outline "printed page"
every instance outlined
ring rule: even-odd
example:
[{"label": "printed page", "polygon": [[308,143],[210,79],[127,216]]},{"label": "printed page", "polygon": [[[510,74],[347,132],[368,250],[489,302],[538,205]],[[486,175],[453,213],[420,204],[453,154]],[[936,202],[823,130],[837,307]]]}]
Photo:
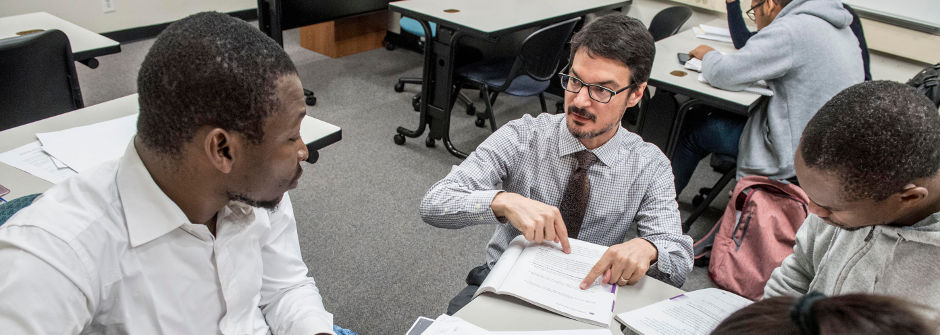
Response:
[{"label": "printed page", "polygon": [[490,333],[484,329],[474,325],[458,317],[450,316],[442,314],[429,326],[424,331],[421,335],[487,335]]},{"label": "printed page", "polygon": [[523,236],[519,236],[512,240],[506,250],[501,254],[499,259],[490,272],[481,284],[479,289],[474,293],[474,298],[482,292],[497,292],[501,290],[503,284],[510,273],[519,256],[526,247],[527,243]]},{"label": "printed page", "polygon": [[747,299],[730,292],[715,288],[709,288],[686,293],[642,308],[617,315],[617,320],[636,332],[644,335],[665,334],[708,334],[724,319],[739,309],[753,303]]},{"label": "printed page", "polygon": [[581,290],[579,286],[581,282],[607,249],[607,247],[569,238],[572,250],[571,254],[565,254],[557,243],[536,244],[529,242],[527,247],[520,255],[510,275],[503,284],[501,293],[513,295],[539,306],[569,317],[600,326],[607,326],[612,318],[617,286],[603,283],[600,277],[588,290]]},{"label": "printed page", "polygon": [[34,141],[17,148],[0,154],[0,161],[14,167],[54,184],[60,182],[77,173],[68,167],[60,168],[54,163],[54,158],[43,151],[39,141]]}]

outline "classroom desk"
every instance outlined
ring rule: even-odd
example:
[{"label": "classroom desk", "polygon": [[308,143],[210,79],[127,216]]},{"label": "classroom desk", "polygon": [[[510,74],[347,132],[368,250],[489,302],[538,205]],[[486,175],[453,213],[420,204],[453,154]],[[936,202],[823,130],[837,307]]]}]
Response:
[{"label": "classroom desk", "polygon": [[[638,132],[646,141],[656,144],[670,157],[680,132],[685,113],[695,104],[704,104],[745,116],[762,102],[762,96],[752,92],[722,90],[711,86],[698,80],[699,73],[686,69],[677,61],[677,53],[687,53],[699,44],[706,44],[723,53],[734,53],[735,49],[731,43],[700,39],[696,37],[691,28],[656,42],[656,53],[650,75],[648,85],[655,87],[655,95],[665,95],[667,100],[676,93],[692,98],[688,101],[673,108],[658,109],[654,111],[647,109],[638,119]],[[708,25],[725,27],[727,23],[719,22],[709,22]]]},{"label": "classroom desk", "polygon": [[14,37],[20,32],[39,29],[44,30],[57,29],[63,32],[68,36],[74,60],[82,63],[92,68],[96,68],[98,63],[95,57],[121,52],[120,44],[111,39],[45,12],[32,13],[5,17],[0,17],[0,38]]},{"label": "classroom desk", "polygon": [[[733,44],[697,38],[691,28],[677,34],[656,42],[656,53],[648,85],[656,87],[656,94],[678,94],[689,96],[691,100],[676,107],[653,110],[646,110],[646,114],[639,117],[638,132],[646,141],[657,144],[669,158],[675,149],[685,115],[694,104],[704,104],[745,116],[760,105],[763,99],[769,98],[753,93],[740,91],[736,92],[719,89],[698,81],[699,73],[685,69],[677,60],[677,53],[687,53],[697,46],[703,44],[708,45],[723,53],[735,52]],[[905,82],[912,77],[926,65],[921,63],[875,52],[870,52],[870,67],[874,80],[891,80]],[[727,23],[722,20],[705,23],[712,26],[726,27]],[[673,75],[674,70],[684,72],[684,76]]]},{"label": "classroom desk", "polygon": [[[548,311],[509,296],[484,293],[474,299],[454,315],[490,331],[521,331],[544,330],[595,329],[599,327],[577,321]],[[620,287],[618,291],[614,315],[642,307],[683,293],[684,291],[647,276],[634,285]],[[613,319],[609,328],[612,334],[621,335],[620,323]]]},{"label": "classroom desk", "polygon": [[[35,134],[41,132],[59,131],[73,127],[87,125],[133,114],[138,111],[137,93],[124,97],[76,110],[38,121],[5,130],[0,132],[0,152],[5,152],[36,140]],[[307,145],[310,155],[308,162],[315,162],[318,157],[317,151],[341,139],[341,128],[306,115],[301,126],[301,136]],[[11,199],[30,194],[43,192],[54,184],[4,163],[0,163],[0,184],[11,189],[11,193],[3,198]]]},{"label": "classroom desk", "polygon": [[633,1],[615,0],[542,0],[538,1],[526,0],[409,0],[389,3],[389,9],[418,20],[422,24],[426,36],[432,36],[428,22],[435,22],[437,26],[436,39],[428,42],[424,50],[425,55],[419,121],[416,131],[399,126],[394,139],[397,144],[404,144],[406,137],[416,138],[422,135],[428,126],[429,132],[425,145],[434,146],[434,140],[442,140],[447,150],[456,157],[465,158],[467,154],[455,148],[449,138],[450,108],[452,99],[451,90],[453,83],[453,61],[455,57],[455,46],[464,35],[493,40],[510,33],[533,27],[543,26],[598,11],[624,7]]}]

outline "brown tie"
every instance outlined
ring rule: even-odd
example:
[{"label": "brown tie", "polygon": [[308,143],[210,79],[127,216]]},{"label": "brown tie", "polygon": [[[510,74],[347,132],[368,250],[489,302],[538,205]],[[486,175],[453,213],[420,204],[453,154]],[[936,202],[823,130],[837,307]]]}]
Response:
[{"label": "brown tie", "polygon": [[597,159],[593,153],[586,150],[575,153],[578,162],[578,165],[571,177],[566,188],[559,208],[567,229],[569,237],[577,238],[579,233],[588,203],[590,194],[590,184],[587,174],[588,169]]}]

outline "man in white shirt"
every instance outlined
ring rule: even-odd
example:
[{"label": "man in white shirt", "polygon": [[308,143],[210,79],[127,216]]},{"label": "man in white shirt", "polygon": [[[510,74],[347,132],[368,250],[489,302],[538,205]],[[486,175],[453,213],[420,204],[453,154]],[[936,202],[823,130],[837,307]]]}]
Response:
[{"label": "man in white shirt", "polygon": [[287,190],[296,187],[302,171],[299,163],[309,155],[298,131],[305,112],[303,89],[293,63],[275,42],[243,21],[218,13],[200,13],[171,24],[157,39],[142,64],[138,79],[140,110],[137,134],[122,158],[54,186],[0,228],[0,329],[7,334],[332,334],[332,315],[324,309],[320,294],[301,257],[295,222]]}]

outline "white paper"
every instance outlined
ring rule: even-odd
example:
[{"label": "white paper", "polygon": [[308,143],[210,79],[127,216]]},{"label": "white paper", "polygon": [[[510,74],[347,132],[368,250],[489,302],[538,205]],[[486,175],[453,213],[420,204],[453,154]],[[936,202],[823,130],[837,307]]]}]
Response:
[{"label": "white paper", "polygon": [[130,141],[136,133],[137,113],[127,116],[85,126],[76,127],[54,132],[36,134],[42,144],[44,150],[67,165],[74,170],[80,173],[87,171],[100,164],[121,157]]},{"label": "white paper", "polygon": [[702,60],[701,60],[697,58],[690,58],[689,60],[685,62],[684,67],[687,69],[698,72],[701,72],[702,68]]},{"label": "white paper", "polygon": [[458,317],[450,316],[442,313],[421,335],[486,335],[490,333],[484,329],[474,325]]},{"label": "white paper", "polygon": [[705,25],[699,25],[692,28],[697,38],[719,41],[729,43],[733,43],[728,29]]},{"label": "white paper", "polygon": [[559,330],[537,331],[493,331],[488,334],[495,335],[609,335],[611,334],[609,329],[574,329],[572,330]]},{"label": "white paper", "polygon": [[608,326],[612,317],[616,296],[617,286],[600,282],[601,278],[596,279],[594,285],[584,291],[579,288],[580,283],[604,253],[607,247],[569,238],[572,250],[571,254],[563,253],[559,245],[551,242],[540,244],[525,241],[524,236],[517,236],[510,244],[478,291],[475,296],[487,291],[514,296],[559,314],[595,325]]},{"label": "white paper", "polygon": [[730,292],[714,288],[710,288],[690,292],[631,311],[618,314],[616,318],[622,323],[636,332],[644,335],[675,334],[703,335],[708,334],[724,319],[736,311],[752,303],[747,299]]},{"label": "white paper", "polygon": [[58,168],[53,162],[52,158],[43,151],[39,141],[35,141],[6,152],[0,154],[0,161],[45,180],[55,184],[77,173],[70,168]]},{"label": "white paper", "polygon": [[[749,92],[765,96],[772,96],[774,95],[773,91],[768,88],[765,81],[761,80],[761,81],[756,82],[747,87],[742,90],[743,91]],[[703,74],[699,74],[698,79],[699,81],[710,85],[706,79],[705,79]],[[723,88],[716,87],[716,88],[723,89]]]}]

